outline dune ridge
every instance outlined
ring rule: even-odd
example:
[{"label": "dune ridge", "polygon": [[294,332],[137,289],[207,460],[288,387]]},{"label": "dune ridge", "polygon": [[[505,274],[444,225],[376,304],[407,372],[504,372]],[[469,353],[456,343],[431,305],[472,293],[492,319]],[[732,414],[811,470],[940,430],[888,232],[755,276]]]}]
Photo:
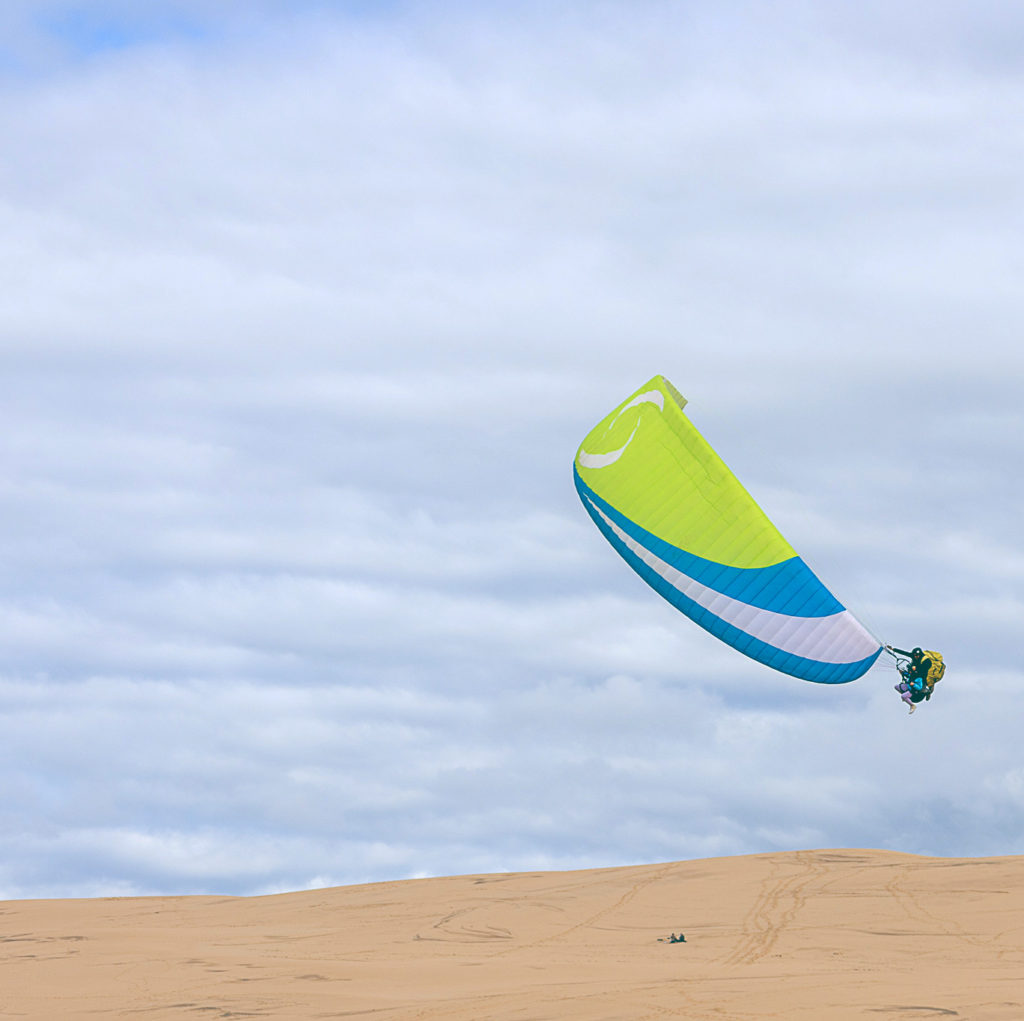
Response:
[{"label": "dune ridge", "polygon": [[[791,852],[566,872],[537,872],[406,880],[257,897],[188,896],[0,902],[0,1018],[78,1019],[93,1018],[370,1018],[381,1021],[644,1021],[678,1017],[710,1021],[967,1018],[973,1021],[1024,1021],[1024,857],[965,859],[928,858],[886,851],[844,849]],[[686,942],[667,942],[681,932]]]}]

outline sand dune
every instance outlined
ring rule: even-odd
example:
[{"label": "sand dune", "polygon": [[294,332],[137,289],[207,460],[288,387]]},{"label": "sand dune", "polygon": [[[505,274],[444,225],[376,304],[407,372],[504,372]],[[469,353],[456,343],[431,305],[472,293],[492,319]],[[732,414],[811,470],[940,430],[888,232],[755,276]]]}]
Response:
[{"label": "sand dune", "polygon": [[[613,869],[472,876],[393,882],[254,898],[186,897],[0,902],[0,1018],[76,1019],[81,1018],[366,1018],[429,1021],[642,1021],[667,1018],[750,1021],[754,1019],[897,1019],[964,1018],[974,1021],[1024,1021],[1024,858],[936,859],[873,851],[839,850],[773,854]],[[682,931],[686,943],[663,941]]]}]

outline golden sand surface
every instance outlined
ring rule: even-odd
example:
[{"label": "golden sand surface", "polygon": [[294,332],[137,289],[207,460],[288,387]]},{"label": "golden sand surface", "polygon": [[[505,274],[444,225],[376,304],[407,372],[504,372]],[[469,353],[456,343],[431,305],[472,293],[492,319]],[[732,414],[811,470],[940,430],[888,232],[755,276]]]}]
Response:
[{"label": "golden sand surface", "polygon": [[[194,896],[0,902],[0,1018],[69,1019],[367,1018],[381,1021],[653,1021],[672,1017],[710,1021],[963,1018],[972,1021],[1024,1021],[1024,858],[940,859],[866,850],[831,850],[758,855],[584,871],[520,873],[399,881],[250,898]],[[666,941],[681,932],[686,942]]]}]

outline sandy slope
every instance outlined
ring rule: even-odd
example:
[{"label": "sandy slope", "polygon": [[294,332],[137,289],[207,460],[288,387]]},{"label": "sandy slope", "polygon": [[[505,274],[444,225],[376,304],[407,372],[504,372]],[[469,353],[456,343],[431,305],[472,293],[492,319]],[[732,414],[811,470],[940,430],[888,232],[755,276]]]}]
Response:
[{"label": "sandy slope", "polygon": [[[255,898],[178,897],[0,902],[0,1018],[269,1018],[292,1019],[358,1017],[433,1021],[662,1019],[895,1019],[966,1018],[976,1021],[1024,1021],[1024,857],[967,860],[922,858],[876,851],[809,851],[590,871],[461,877],[395,882]],[[687,942],[672,945],[658,939],[683,931]]]}]

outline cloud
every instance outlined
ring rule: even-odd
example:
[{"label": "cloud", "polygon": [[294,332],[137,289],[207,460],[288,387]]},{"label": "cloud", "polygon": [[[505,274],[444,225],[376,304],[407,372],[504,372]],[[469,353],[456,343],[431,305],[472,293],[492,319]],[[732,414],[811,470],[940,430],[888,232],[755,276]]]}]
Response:
[{"label": "cloud", "polygon": [[[0,169],[0,254],[7,282],[0,332],[6,395],[1,407],[0,760],[7,798],[0,889],[5,896],[269,890],[412,875],[612,864],[807,846],[877,846],[944,854],[1012,852],[1021,838],[1017,749],[1020,455],[1017,237],[1020,71],[1004,44],[1020,27],[1001,6],[930,5],[928,34],[878,4],[843,12],[784,5],[769,17],[732,5],[387,6],[178,5],[146,17],[117,3],[91,9],[92,24],[122,26],[104,44],[68,4],[15,4],[3,15],[26,56],[2,72],[0,123],[12,155]],[[935,699],[908,722],[883,668],[840,690],[800,684],[744,660],[680,618],[615,558],[577,505],[568,466],[583,434],[653,372],[665,372],[690,399],[689,415],[821,576],[887,641],[940,647],[951,667]]]}]

